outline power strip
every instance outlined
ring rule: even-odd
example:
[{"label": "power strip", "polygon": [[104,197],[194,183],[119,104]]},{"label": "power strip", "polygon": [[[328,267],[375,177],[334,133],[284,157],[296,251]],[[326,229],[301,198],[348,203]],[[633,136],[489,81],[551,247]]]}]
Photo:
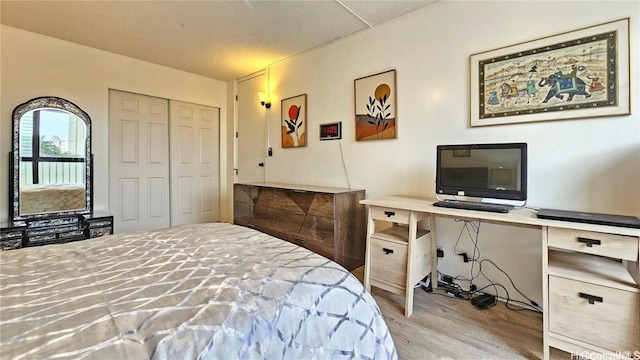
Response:
[{"label": "power strip", "polygon": [[471,301],[472,305],[478,309],[484,310],[496,304],[496,298],[494,295],[483,293],[472,298]]}]

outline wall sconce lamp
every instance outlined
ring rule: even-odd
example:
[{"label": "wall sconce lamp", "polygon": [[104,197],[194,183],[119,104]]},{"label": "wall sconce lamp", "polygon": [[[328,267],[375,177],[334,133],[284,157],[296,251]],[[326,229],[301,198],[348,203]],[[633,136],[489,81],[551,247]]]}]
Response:
[{"label": "wall sconce lamp", "polygon": [[[269,140],[270,136],[269,133],[270,115],[270,111],[271,103],[266,92],[259,92],[258,94],[260,101],[261,105],[265,107],[267,109],[266,114],[267,119],[266,123],[267,143],[268,148],[267,149],[267,156],[272,156],[273,154],[272,148],[269,145]],[[259,165],[262,166],[264,165]]]},{"label": "wall sconce lamp", "polygon": [[271,106],[271,103],[266,92],[259,92],[258,95],[259,96],[261,105],[266,107],[268,110]]}]

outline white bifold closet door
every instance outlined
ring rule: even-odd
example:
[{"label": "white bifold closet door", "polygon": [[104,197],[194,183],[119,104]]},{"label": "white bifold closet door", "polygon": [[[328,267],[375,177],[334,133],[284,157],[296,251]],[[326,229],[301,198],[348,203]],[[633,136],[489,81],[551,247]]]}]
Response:
[{"label": "white bifold closet door", "polygon": [[114,90],[110,90],[109,139],[110,166],[109,171],[110,194],[109,211],[114,217],[114,231],[119,233],[133,231],[158,229],[170,226],[169,137],[169,123],[168,100]]},{"label": "white bifold closet door", "polygon": [[123,232],[158,229],[180,224],[215,221],[219,220],[219,108],[214,108],[114,90],[110,90],[109,136],[110,140],[110,201],[109,210],[114,217],[114,232]]},{"label": "white bifold closet door", "polygon": [[171,225],[219,221],[219,127],[220,113],[218,108],[170,100],[170,134],[171,194]]}]

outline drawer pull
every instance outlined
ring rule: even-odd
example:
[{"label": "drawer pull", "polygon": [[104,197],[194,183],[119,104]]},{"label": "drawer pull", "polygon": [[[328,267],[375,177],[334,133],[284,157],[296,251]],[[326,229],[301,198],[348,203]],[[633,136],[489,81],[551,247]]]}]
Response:
[{"label": "drawer pull", "polygon": [[593,304],[596,302],[603,302],[603,298],[601,297],[588,294],[580,292],[579,295],[579,297],[588,300],[589,304]]},{"label": "drawer pull", "polygon": [[601,241],[596,239],[591,239],[582,237],[578,237],[578,242],[584,243],[587,247],[591,247],[594,245],[601,245]]},{"label": "drawer pull", "polygon": [[388,217],[395,216],[395,212],[393,211],[385,211],[384,214]]},{"label": "drawer pull", "polygon": [[386,248],[381,249],[384,251],[386,255],[388,255],[394,253],[394,250],[392,249]]}]

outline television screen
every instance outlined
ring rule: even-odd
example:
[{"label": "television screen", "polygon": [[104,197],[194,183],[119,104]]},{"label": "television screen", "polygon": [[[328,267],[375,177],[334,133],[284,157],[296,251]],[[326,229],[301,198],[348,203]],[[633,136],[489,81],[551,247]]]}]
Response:
[{"label": "television screen", "polygon": [[439,194],[501,199],[522,201],[527,199],[527,143],[502,143],[496,144],[437,145],[436,194]]}]

